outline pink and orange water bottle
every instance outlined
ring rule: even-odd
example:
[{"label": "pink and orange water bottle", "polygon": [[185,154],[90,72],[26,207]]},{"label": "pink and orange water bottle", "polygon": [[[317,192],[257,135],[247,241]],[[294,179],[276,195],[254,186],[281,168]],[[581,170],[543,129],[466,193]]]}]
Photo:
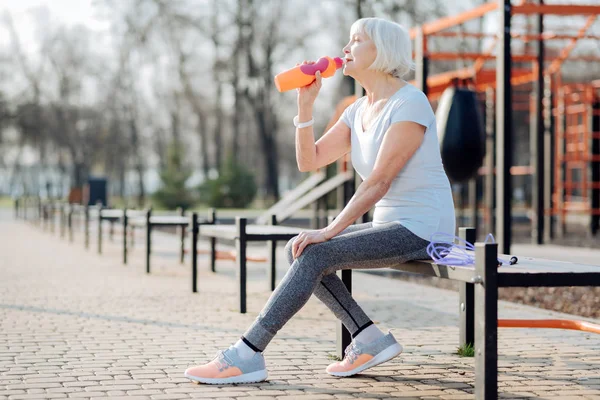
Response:
[{"label": "pink and orange water bottle", "polygon": [[322,77],[329,77],[334,75],[337,70],[343,66],[343,60],[338,57],[333,58],[329,57],[322,57],[314,64],[308,64],[300,65],[280,73],[276,75],[274,79],[277,89],[282,92],[310,85],[316,79],[315,75],[317,71],[320,71]]}]

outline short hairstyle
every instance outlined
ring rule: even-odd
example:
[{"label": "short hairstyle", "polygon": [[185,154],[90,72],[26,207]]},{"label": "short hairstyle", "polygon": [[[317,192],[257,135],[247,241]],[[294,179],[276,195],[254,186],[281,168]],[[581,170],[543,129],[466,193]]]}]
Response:
[{"label": "short hairstyle", "polygon": [[412,45],[409,33],[404,27],[396,23],[380,18],[362,18],[353,23],[350,30],[350,35],[352,36],[357,33],[364,33],[368,35],[374,43],[377,51],[377,55],[375,60],[369,68],[391,74],[395,77],[401,78],[415,68],[412,59]]}]

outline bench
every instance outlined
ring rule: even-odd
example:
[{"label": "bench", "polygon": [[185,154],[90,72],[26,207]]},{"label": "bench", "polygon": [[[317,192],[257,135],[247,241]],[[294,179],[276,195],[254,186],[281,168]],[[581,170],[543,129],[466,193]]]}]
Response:
[{"label": "bench", "polygon": [[[554,287],[577,286],[600,286],[600,267],[566,262],[520,257],[516,265],[497,265],[498,249],[495,243],[475,243],[475,265],[467,266],[448,266],[435,263],[431,260],[420,260],[398,265],[392,269],[459,281],[459,345],[474,344],[475,350],[475,395],[477,399],[497,399],[498,383],[498,361],[497,332],[499,323],[498,316],[498,287]],[[343,356],[343,351],[351,340],[350,333],[338,322],[336,350],[339,356]],[[471,243],[475,242],[475,228],[460,228],[458,236]],[[347,288],[351,291],[352,270],[343,270],[340,275]],[[510,256],[500,255],[500,259],[507,260]]]},{"label": "bench", "polygon": [[[146,273],[150,273],[151,269],[150,263],[151,259],[152,231],[154,227],[180,227],[180,262],[183,264],[185,248],[185,237],[187,229],[192,225],[192,217],[183,215],[177,216],[156,215],[154,217],[150,209],[146,216],[145,222],[146,230]],[[214,211],[211,211],[206,218],[196,219],[197,224],[214,224]]]},{"label": "bench", "polygon": [[[246,313],[246,269],[247,257],[246,250],[248,242],[266,241],[268,250],[268,283],[270,290],[274,290],[276,283],[276,260],[275,251],[277,241],[287,241],[299,234],[304,229],[293,227],[286,227],[278,225],[288,219],[297,211],[311,204],[318,202],[333,191],[343,188],[354,180],[354,174],[350,172],[342,172],[322,183],[271,216],[269,225],[256,224],[248,225],[248,218],[236,217],[236,225],[204,225],[197,229],[193,226],[194,235],[192,239],[192,254],[196,253],[196,243],[198,236],[209,237],[211,242],[211,271],[216,272],[216,239],[232,240],[236,242],[236,261],[238,265],[238,278],[240,282],[239,309],[241,313]],[[192,258],[192,270],[197,271],[196,258]],[[195,282],[192,287],[196,287]]]},{"label": "bench", "polygon": [[[97,219],[98,223],[97,244],[98,255],[102,253],[103,234],[102,225],[104,221],[109,221],[111,224],[111,229],[109,234],[111,239],[113,235],[113,227],[115,222],[121,221],[123,224],[123,263],[127,264],[127,253],[128,249],[127,242],[127,230],[129,218],[134,218],[142,216],[147,212],[142,210],[122,209],[107,209],[97,206]],[[89,236],[89,230],[87,227],[89,220],[89,212],[85,215],[86,221],[86,244]]]},{"label": "bench", "polygon": [[[197,291],[196,281],[197,277],[196,243],[199,235],[208,237],[225,239],[235,241],[236,245],[236,257],[237,267],[236,271],[239,288],[238,294],[239,302],[239,313],[246,313],[247,259],[246,251],[248,242],[268,241],[268,255],[270,268],[267,269],[269,289],[274,291],[276,280],[276,241],[287,241],[299,234],[303,229],[299,228],[274,225],[270,226],[258,225],[248,225],[248,218],[236,217],[236,225],[203,225],[193,224],[192,237],[192,280],[193,292]],[[216,258],[215,241],[211,240],[211,267],[213,271]]]}]

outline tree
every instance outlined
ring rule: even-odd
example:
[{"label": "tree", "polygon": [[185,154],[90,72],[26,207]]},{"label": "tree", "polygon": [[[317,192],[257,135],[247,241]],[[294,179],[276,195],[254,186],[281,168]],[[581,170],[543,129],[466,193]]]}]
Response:
[{"label": "tree", "polygon": [[257,188],[254,176],[250,170],[246,168],[240,163],[233,156],[229,156],[223,166],[220,174],[217,179],[205,181],[199,188],[201,200],[205,203],[212,207],[219,208],[246,208],[251,204],[255,197],[257,192]]},{"label": "tree", "polygon": [[179,143],[173,141],[169,146],[165,168],[160,171],[161,187],[154,194],[154,200],[162,206],[168,209],[175,209],[179,206],[185,210],[189,208],[194,204],[195,200],[191,190],[187,188],[186,184],[192,173],[191,169],[184,163],[184,147]]}]

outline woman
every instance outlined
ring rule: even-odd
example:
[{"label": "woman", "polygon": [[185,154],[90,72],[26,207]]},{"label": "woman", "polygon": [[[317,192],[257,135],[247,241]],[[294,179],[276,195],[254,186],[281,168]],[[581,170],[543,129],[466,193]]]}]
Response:
[{"label": "woman", "polygon": [[[334,376],[350,376],[394,358],[403,350],[391,333],[385,334],[376,327],[351,296],[335,272],[341,269],[383,268],[416,259],[428,259],[426,248],[434,232],[455,233],[454,207],[449,182],[442,165],[437,136],[435,117],[427,98],[422,92],[401,79],[412,68],[410,39],[406,30],[399,25],[382,19],[367,18],[356,21],[351,28],[350,41],[344,48],[345,58],[344,74],[355,78],[366,91],[366,96],[357,100],[345,110],[338,122],[315,143],[312,125],[313,105],[321,87],[320,74],[312,85],[298,90],[298,115],[293,119],[296,126],[296,156],[300,171],[310,171],[324,167],[350,152],[353,166],[363,179],[355,194],[334,222],[324,229],[303,232],[287,244],[286,250],[291,267],[253,324],[236,344],[221,352],[210,363],[187,369],[184,375],[192,380],[205,383],[245,383],[265,380],[267,376],[263,351],[277,332],[308,300],[313,293],[324,302],[352,334],[353,339],[342,361],[330,365],[325,371]],[[373,223],[352,224],[374,206]]]}]

